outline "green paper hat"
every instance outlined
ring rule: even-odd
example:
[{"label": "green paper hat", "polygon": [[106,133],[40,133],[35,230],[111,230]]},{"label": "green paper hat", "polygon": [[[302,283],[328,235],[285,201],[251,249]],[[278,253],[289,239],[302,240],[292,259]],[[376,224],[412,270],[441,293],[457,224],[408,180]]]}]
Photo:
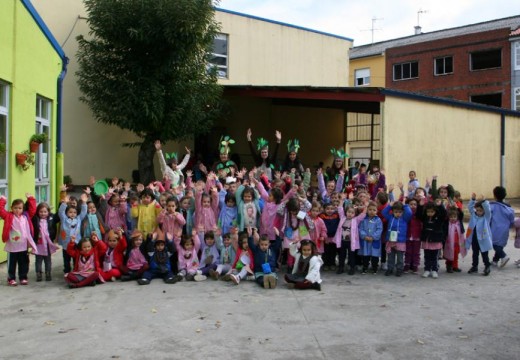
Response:
[{"label": "green paper hat", "polygon": [[173,153],[165,153],[165,158],[167,163],[174,162],[178,163],[178,154],[175,152],[171,152]]},{"label": "green paper hat", "polygon": [[298,153],[300,146],[299,140],[297,139],[293,139],[295,140],[289,140],[287,146],[288,151],[289,153],[292,152]]},{"label": "green paper hat", "polygon": [[268,147],[268,141],[266,139],[262,138],[258,138],[257,141],[257,149],[258,151],[265,148],[266,150]]},{"label": "green paper hat", "polygon": [[219,146],[220,154],[229,154],[230,150],[230,145],[235,143],[235,141],[228,136],[227,135],[225,136],[221,136],[219,144],[221,144]]},{"label": "green paper hat", "polygon": [[330,152],[334,157],[335,158],[342,158],[340,159],[348,158],[349,156],[343,149],[339,149],[331,148]]}]

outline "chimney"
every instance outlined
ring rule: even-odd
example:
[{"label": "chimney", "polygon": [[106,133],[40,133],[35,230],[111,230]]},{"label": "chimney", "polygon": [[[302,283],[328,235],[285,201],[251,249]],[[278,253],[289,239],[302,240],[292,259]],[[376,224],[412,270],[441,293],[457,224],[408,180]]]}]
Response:
[{"label": "chimney", "polygon": [[414,27],[415,31],[415,35],[419,35],[423,32],[420,30],[422,30],[421,26],[418,25]]}]

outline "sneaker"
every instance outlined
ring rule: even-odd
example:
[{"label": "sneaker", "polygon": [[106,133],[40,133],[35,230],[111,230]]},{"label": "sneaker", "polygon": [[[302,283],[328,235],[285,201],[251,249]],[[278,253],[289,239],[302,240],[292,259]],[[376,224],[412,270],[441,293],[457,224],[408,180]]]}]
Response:
[{"label": "sneaker", "polygon": [[449,273],[453,273],[454,271],[452,267],[451,266],[447,266],[446,272]]},{"label": "sneaker", "polygon": [[418,268],[413,268],[411,269],[413,274],[417,275],[419,272]]},{"label": "sneaker", "polygon": [[392,275],[393,271],[394,270],[388,269],[387,269],[385,273],[385,276],[388,276]]},{"label": "sneaker", "polygon": [[223,275],[222,277],[222,281],[231,281],[231,275],[233,274],[228,274],[230,273]]},{"label": "sneaker", "polygon": [[263,285],[264,289],[268,289],[270,288],[268,276],[266,274],[263,278]]},{"label": "sneaker", "polygon": [[196,277],[192,274],[187,274],[185,277],[186,281],[193,281],[196,279],[193,277]]},{"label": "sneaker", "polygon": [[432,278],[437,279],[438,277],[438,272],[436,271],[432,271],[431,274]]},{"label": "sneaker", "polygon": [[510,259],[507,255],[506,257],[505,257],[500,260],[500,264],[499,267],[502,268],[507,264]]},{"label": "sneaker", "polygon": [[23,285],[28,285],[29,283],[27,279],[24,279],[20,281],[20,284]]},{"label": "sneaker", "polygon": [[7,283],[9,287],[10,286],[16,286],[18,285],[16,281],[13,279],[8,279]]},{"label": "sneaker", "polygon": [[150,280],[149,280],[145,278],[140,278],[142,279],[138,279],[137,281],[139,285],[146,285],[150,284]]},{"label": "sneaker", "polygon": [[490,266],[488,265],[487,267],[486,265],[483,273],[484,276],[488,276],[490,274],[491,270]]},{"label": "sneaker", "polygon": [[476,267],[471,267],[469,271],[468,270],[468,274],[476,273],[478,272],[478,268]]},{"label": "sneaker", "polygon": [[167,278],[163,281],[167,284],[175,284],[177,281],[175,277],[170,277],[168,278]]},{"label": "sneaker", "polygon": [[218,280],[219,276],[219,273],[215,270],[211,269],[210,271],[209,269],[209,274],[212,279],[214,280]]},{"label": "sneaker", "polygon": [[374,267],[372,267],[372,274],[375,274],[373,275],[377,274],[378,270],[378,267],[376,266]]},{"label": "sneaker", "polygon": [[248,281],[255,281],[255,276],[253,275],[247,275],[245,280]]},{"label": "sneaker", "polygon": [[367,269],[365,268],[363,268],[361,272],[363,275],[366,274],[367,274]]},{"label": "sneaker", "polygon": [[459,268],[453,268],[453,272],[460,273],[461,271],[461,269]]},{"label": "sneaker", "polygon": [[110,280],[110,281],[115,282],[116,282],[116,277],[114,276],[112,276]]},{"label": "sneaker", "polygon": [[410,268],[405,266],[403,270],[403,273],[408,274],[410,272]]},{"label": "sneaker", "polygon": [[381,269],[383,270],[387,270],[388,268],[387,264],[388,263],[385,262],[381,263]]},{"label": "sneaker", "polygon": [[514,264],[515,262],[515,265],[519,265],[520,263],[520,259],[516,260],[515,260]]},{"label": "sneaker", "polygon": [[430,271],[426,271],[426,269],[422,275],[423,278],[428,278],[431,274],[431,272]]},{"label": "sneaker", "polygon": [[498,266],[498,262],[496,261],[492,261],[491,264],[492,266],[497,267]]},{"label": "sneaker", "polygon": [[240,278],[237,276],[233,274],[230,274],[230,280],[236,285],[238,285],[240,281]]},{"label": "sneaker", "polygon": [[275,289],[277,285],[277,280],[275,276],[271,275],[267,276],[269,283],[270,290],[271,289]]},{"label": "sneaker", "polygon": [[52,281],[52,277],[51,272],[46,272],[45,275],[45,281]]},{"label": "sneaker", "polygon": [[42,272],[38,272],[36,275],[36,280],[37,282],[41,282],[43,280],[43,276]]},{"label": "sneaker", "polygon": [[198,282],[203,281],[204,281],[208,278],[204,275],[200,274],[197,273],[194,277],[194,281]]}]

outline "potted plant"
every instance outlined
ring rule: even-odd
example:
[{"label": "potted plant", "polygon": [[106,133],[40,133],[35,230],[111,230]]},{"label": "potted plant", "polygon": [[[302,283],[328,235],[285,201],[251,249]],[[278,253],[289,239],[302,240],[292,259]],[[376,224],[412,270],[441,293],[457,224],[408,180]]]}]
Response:
[{"label": "potted plant", "polygon": [[41,133],[37,134],[33,134],[30,139],[30,151],[34,153],[38,151],[38,148],[40,144],[45,142],[48,141],[48,135],[45,133]]},{"label": "potted plant", "polygon": [[31,165],[35,165],[35,157],[33,153],[28,150],[25,150],[19,153],[16,153],[16,160],[17,166],[19,166],[24,171],[28,170]]}]

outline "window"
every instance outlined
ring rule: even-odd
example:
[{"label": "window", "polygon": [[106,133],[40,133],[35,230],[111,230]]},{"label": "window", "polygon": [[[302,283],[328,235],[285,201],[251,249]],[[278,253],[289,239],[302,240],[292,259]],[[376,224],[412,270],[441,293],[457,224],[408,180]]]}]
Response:
[{"label": "window", "polygon": [[419,62],[415,61],[414,62],[410,62],[398,64],[393,65],[393,80],[395,81],[399,80],[403,80],[415,78],[418,78],[418,63]]},{"label": "window", "polygon": [[0,195],[7,196],[8,185],[7,180],[8,176],[8,168],[7,164],[8,154],[8,147],[7,140],[9,113],[9,85],[0,81],[0,143],[4,143],[6,151],[4,154],[0,154]]},{"label": "window", "polygon": [[493,106],[500,107],[502,106],[502,94],[500,93],[496,93],[494,94],[488,94],[474,95],[470,97],[470,101],[476,103],[480,103],[480,104]]},{"label": "window", "polygon": [[210,64],[217,69],[217,76],[220,78],[228,78],[228,34],[217,34],[214,40],[213,45],[213,51],[210,58]]},{"label": "window", "polygon": [[514,94],[513,109],[519,111],[520,111],[520,87],[514,89]]},{"label": "window", "polygon": [[[49,202],[50,196],[50,183],[49,179],[50,169],[50,149],[49,140],[40,146],[38,151],[35,155],[35,197],[38,203],[41,202]],[[51,112],[52,105],[51,101],[37,96],[36,103],[36,118],[35,133],[46,133],[49,138],[50,136]]]},{"label": "window", "polygon": [[472,71],[477,70],[491,69],[496,68],[500,68],[502,65],[501,61],[502,59],[501,53],[501,49],[494,49],[491,50],[476,52],[470,54],[471,67],[470,67]]},{"label": "window", "polygon": [[453,57],[451,56],[445,56],[447,57],[436,58],[434,61],[434,71],[435,75],[444,75],[453,73]]},{"label": "window", "polygon": [[514,69],[516,70],[520,70],[520,41],[516,41],[514,44]]},{"label": "window", "polygon": [[354,86],[365,86],[370,84],[370,69],[366,68],[367,69],[363,69],[355,70],[355,82]]}]

